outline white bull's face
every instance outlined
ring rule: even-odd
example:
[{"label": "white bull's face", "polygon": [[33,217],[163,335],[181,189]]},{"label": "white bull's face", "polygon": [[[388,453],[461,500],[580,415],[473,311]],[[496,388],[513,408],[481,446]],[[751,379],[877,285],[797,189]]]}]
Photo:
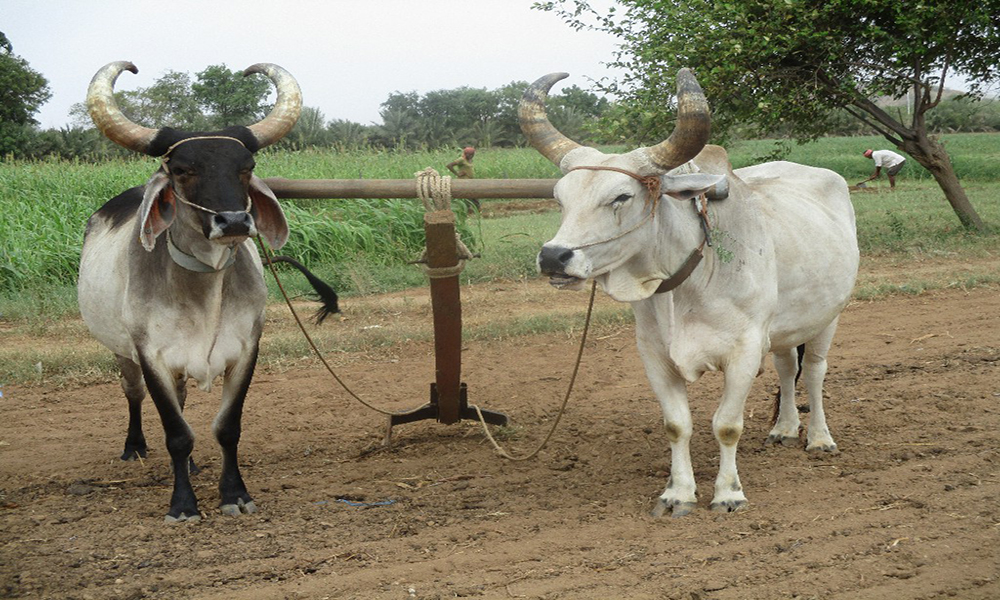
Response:
[{"label": "white bull's face", "polygon": [[[644,184],[635,177],[615,171],[571,169],[555,186],[555,195],[562,212],[562,221],[556,236],[543,245],[537,259],[540,272],[550,277],[550,284],[561,289],[580,289],[587,279],[597,279],[604,289],[620,300],[632,301],[648,295],[645,291],[658,278],[662,279],[668,274],[657,252],[661,245],[658,236],[669,235],[669,229],[660,226],[680,204],[665,205],[678,200],[688,200],[715,188],[726,178],[721,175],[698,174],[660,175],[661,197],[653,199]],[[608,274],[613,274],[616,283],[609,285]],[[621,166],[631,173],[636,171]]]},{"label": "white bull's face", "polygon": [[642,184],[630,176],[618,172],[578,170],[567,174],[555,186],[555,196],[562,212],[561,224],[556,236],[543,246],[538,256],[539,271],[550,277],[550,283],[557,288],[578,289],[587,280],[618,267],[649,246],[653,229],[651,223],[655,204]]}]

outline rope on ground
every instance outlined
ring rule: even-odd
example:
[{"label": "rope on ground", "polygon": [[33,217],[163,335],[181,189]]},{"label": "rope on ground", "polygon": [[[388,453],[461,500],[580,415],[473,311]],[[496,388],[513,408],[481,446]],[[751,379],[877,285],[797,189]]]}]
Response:
[{"label": "rope on ground", "polygon": [[546,436],[542,441],[530,454],[520,457],[513,456],[500,446],[491,434],[480,409],[477,405],[471,405],[475,410],[485,433],[491,444],[500,456],[509,460],[517,462],[526,461],[536,456],[547,444],[551,438],[563,415],[572,392],[582,359],[591,319],[596,290],[596,281],[593,281],[584,326],[574,367],[569,384],[561,405],[554,421]]},{"label": "rope on ground", "polygon": [[353,392],[331,367],[312,339],[301,320],[281,282],[269,251],[263,243],[259,236],[256,236],[258,245],[265,258],[271,273],[293,317],[313,352],[337,383],[354,399],[366,407],[381,414],[391,416],[405,413],[405,411],[395,412],[382,409],[370,404]]}]

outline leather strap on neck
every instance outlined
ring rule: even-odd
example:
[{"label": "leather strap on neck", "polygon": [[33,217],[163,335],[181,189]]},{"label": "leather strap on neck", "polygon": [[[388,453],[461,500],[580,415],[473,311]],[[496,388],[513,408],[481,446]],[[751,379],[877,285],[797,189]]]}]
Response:
[{"label": "leather strap on neck", "polygon": [[[688,278],[703,259],[703,250],[706,245],[711,246],[710,229],[707,214],[707,199],[703,193],[699,198],[695,199],[696,206],[705,236],[700,245],[690,254],[682,265],[673,275],[662,281],[654,293],[658,294],[671,291],[679,286]],[[697,205],[700,199],[700,207]]]},{"label": "leather strap on neck", "polygon": [[695,249],[676,272],[668,278],[662,281],[654,293],[657,294],[668,292],[676,288],[688,278],[701,261],[703,257],[703,245]]}]

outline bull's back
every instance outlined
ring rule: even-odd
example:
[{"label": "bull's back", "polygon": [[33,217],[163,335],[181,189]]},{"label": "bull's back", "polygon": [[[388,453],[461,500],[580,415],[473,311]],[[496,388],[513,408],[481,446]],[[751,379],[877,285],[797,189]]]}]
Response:
[{"label": "bull's back", "polygon": [[796,345],[818,333],[837,316],[849,300],[855,282],[859,261],[854,212],[846,182],[833,171],[787,162],[775,162],[739,169],[734,172],[755,191],[755,200],[774,243],[778,282],[778,307],[772,323],[772,344],[776,348]]},{"label": "bull's back", "polygon": [[129,357],[132,353],[132,344],[122,318],[128,280],[127,255],[132,241],[139,239],[136,224],[142,193],[142,187],[129,190],[109,201],[90,217],[88,221],[82,250],[78,281],[78,301],[81,315],[92,333],[100,342],[117,354]]}]

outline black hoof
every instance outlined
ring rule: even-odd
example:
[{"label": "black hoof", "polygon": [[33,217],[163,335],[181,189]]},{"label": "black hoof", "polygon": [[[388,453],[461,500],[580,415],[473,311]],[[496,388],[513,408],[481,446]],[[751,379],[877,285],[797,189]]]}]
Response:
[{"label": "black hoof", "polygon": [[134,461],[146,458],[147,456],[147,449],[145,446],[139,447],[134,447],[126,446],[124,451],[121,456],[121,460],[126,461]]}]

